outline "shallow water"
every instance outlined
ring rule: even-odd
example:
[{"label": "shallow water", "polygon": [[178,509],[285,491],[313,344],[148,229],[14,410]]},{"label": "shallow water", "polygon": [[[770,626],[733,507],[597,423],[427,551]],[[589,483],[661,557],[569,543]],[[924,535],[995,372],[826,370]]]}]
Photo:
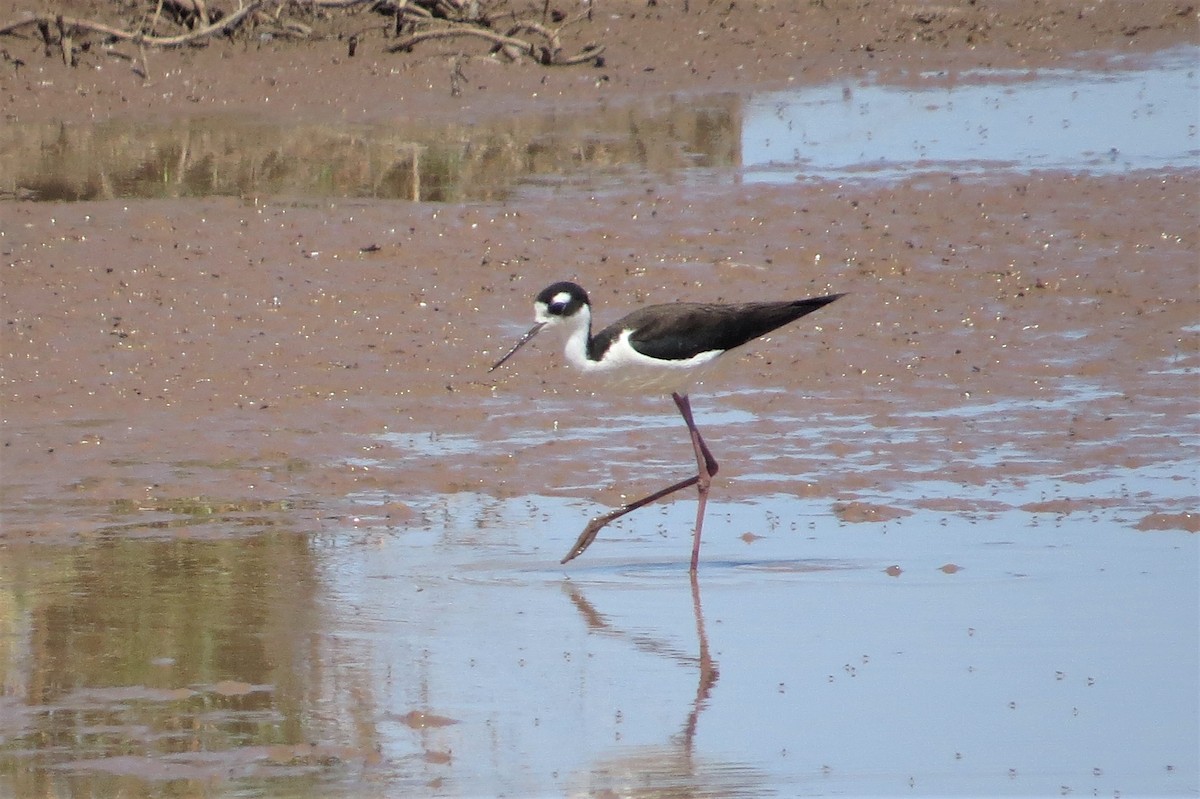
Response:
[{"label": "shallow water", "polygon": [[[300,203],[306,183],[245,184],[290,201],[163,200],[12,205],[5,233],[5,343],[0,558],[0,796],[628,795],[632,796],[1194,794],[1200,789],[1200,588],[1196,296],[1193,173],[1154,169],[1195,156],[1194,128],[1166,161],[1093,159],[1094,142],[1054,162],[1070,174],[1035,179],[1038,157],[931,149],[916,160],[827,160],[836,182],[775,181],[815,165],[809,157],[764,171],[745,153],[756,101],[721,99],[720,144],[698,160],[672,141],[661,159],[613,158],[612,170],[635,180],[606,182],[603,169],[507,172],[493,203]],[[591,515],[686,472],[691,454],[669,401],[592,396],[554,365],[557,347],[537,342],[496,376],[484,370],[529,321],[529,295],[564,269],[585,273],[603,319],[659,296],[746,296],[793,285],[852,294],[743,357],[695,392],[696,418],[723,464],[708,511],[699,579],[686,576],[694,497],[648,507],[612,525],[578,561],[557,563]],[[910,85],[916,116],[932,115],[973,86],[1003,113],[1035,79],[1007,74],[938,82],[939,105]],[[807,114],[845,111],[839,85],[787,107]],[[881,113],[898,89],[862,85],[847,101]],[[656,124],[701,130],[681,100]],[[846,188],[864,164],[892,184]],[[1118,77],[1097,83],[1123,93],[1155,81]],[[1046,103],[1072,76],[1046,74]],[[610,151],[637,151],[641,137],[627,134]]]},{"label": "shallow water", "polygon": [[403,119],[385,125],[283,124],[241,116],[203,115],[161,123],[112,121],[92,126],[8,124],[0,135],[0,165],[11,196],[47,201],[119,198],[234,196],[348,197],[453,202],[504,199],[525,187],[597,187],[647,174],[663,179],[703,182],[886,179],[949,170],[962,174],[1053,169],[1103,174],[1200,165],[1200,82],[1195,48],[1179,48],[1119,71],[1043,70],[976,70],[953,74],[919,74],[906,86],[865,81],[738,96],[670,97],[658,103],[517,115],[470,125]]},{"label": "shallow water", "polygon": [[1195,49],[1185,47],[1134,70],[1103,72],[1072,70],[979,70],[919,75],[911,85],[866,84],[813,87],[752,97],[744,112],[741,165],[750,180],[792,180],[798,177],[892,179],[928,169],[968,174],[1001,171],[1065,170],[1106,174],[1200,164],[1200,76]]},{"label": "shallow water", "polygon": [[690,509],[683,501],[621,526],[570,570],[555,563],[577,531],[578,503],[534,496],[505,500],[460,493],[417,503],[420,522],[364,535],[347,525],[313,536],[212,531],[214,540],[107,541],[71,548],[10,545],[4,568],[9,597],[37,597],[29,612],[10,617],[7,694],[3,770],[10,791],[91,792],[122,786],[165,793],[217,779],[237,793],[380,796],[409,791],[474,795],[542,795],[632,790],[635,795],[901,792],[1040,794],[1054,791],[1167,794],[1192,790],[1195,692],[1196,604],[1171,600],[1197,594],[1196,535],[1131,533],[1117,511],[1042,516],[1033,523],[1019,510],[970,518],[927,511],[872,527],[837,522],[823,503],[778,496],[713,506],[702,573],[692,588],[681,568]]}]

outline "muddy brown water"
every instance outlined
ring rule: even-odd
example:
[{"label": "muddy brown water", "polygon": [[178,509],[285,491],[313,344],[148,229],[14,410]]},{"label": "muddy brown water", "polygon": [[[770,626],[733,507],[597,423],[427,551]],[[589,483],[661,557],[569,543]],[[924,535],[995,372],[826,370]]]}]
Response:
[{"label": "muddy brown water", "polygon": [[[674,795],[1196,793],[1198,786],[1197,370],[1200,366],[1195,144],[1176,164],[1042,169],[929,162],[888,175],[795,176],[799,166],[756,173],[743,165],[745,96],[721,92],[702,101],[620,106],[586,117],[503,119],[490,129],[497,158],[451,159],[421,173],[410,129],[383,140],[332,127],[302,128],[280,144],[289,168],[270,172],[270,147],[227,144],[227,127],[191,117],[148,128],[64,128],[65,172],[42,183],[84,200],[3,203],[3,388],[0,583],[0,796]],[[646,508],[608,529],[578,562],[557,563],[592,514],[686,474],[692,451],[668,399],[592,394],[562,364],[557,343],[539,339],[497,373],[486,369],[529,324],[533,293],[558,278],[588,287],[601,323],[641,304],[678,299],[730,301],[847,291],[847,298],[725,360],[692,394],[699,423],[719,461],[698,580],[687,579],[692,496]],[[198,190],[123,194],[108,177],[156,164],[144,186],[189,157]],[[445,194],[407,202],[416,175]],[[246,173],[288,178],[247,192]],[[395,194],[370,197],[360,186],[395,185]],[[104,171],[87,152],[116,151]],[[14,134],[45,141],[39,122]],[[424,148],[458,136],[443,126]],[[321,173],[325,152],[344,167]],[[886,80],[849,84],[863,94]]]}]

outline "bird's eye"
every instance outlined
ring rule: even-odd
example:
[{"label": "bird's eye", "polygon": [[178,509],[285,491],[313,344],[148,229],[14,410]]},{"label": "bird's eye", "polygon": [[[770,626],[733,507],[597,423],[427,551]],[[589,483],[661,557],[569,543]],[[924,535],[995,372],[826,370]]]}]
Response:
[{"label": "bird's eye", "polygon": [[559,316],[564,315],[572,299],[571,295],[567,292],[560,292],[554,296],[548,306],[548,310],[550,314]]}]

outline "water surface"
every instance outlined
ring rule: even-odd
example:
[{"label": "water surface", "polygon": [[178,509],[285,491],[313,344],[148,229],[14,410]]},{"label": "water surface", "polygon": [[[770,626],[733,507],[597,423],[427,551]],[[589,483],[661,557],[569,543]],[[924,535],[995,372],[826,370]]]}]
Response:
[{"label": "water surface", "polygon": [[1181,48],[1121,70],[977,70],[954,74],[919,74],[905,86],[865,80],[749,95],[678,96],[644,104],[518,115],[469,125],[402,119],[384,125],[298,124],[226,115],[205,115],[159,123],[114,120],[90,126],[12,124],[0,132],[0,164],[10,196],[43,201],[121,198],[222,196],[392,199],[451,202],[505,199],[524,188],[588,189],[643,177],[704,182],[884,179],[947,169],[964,174],[1055,169],[1097,174],[1200,165],[1200,89],[1196,48]]}]

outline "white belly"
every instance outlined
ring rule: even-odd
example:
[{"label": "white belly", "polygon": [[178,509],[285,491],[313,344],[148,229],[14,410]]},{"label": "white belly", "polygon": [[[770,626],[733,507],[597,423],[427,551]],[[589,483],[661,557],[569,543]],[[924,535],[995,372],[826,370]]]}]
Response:
[{"label": "white belly", "polygon": [[721,354],[720,350],[705,352],[682,361],[664,361],[648,357],[636,351],[628,342],[628,334],[623,334],[610,348],[600,362],[588,359],[580,343],[568,341],[565,354],[570,365],[584,374],[590,383],[623,391],[665,393],[675,392],[684,393],[706,371],[706,367]]}]

